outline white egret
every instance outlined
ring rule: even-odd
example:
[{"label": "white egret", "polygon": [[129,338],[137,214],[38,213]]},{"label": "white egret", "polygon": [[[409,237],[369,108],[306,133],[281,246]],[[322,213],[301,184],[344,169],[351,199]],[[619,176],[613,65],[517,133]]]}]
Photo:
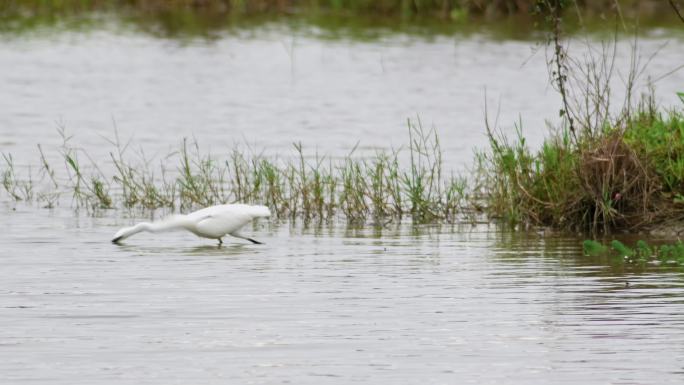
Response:
[{"label": "white egret", "polygon": [[227,234],[234,237],[244,239],[256,244],[262,243],[239,233],[239,229],[256,218],[270,216],[270,211],[267,206],[239,204],[227,204],[208,207],[185,215],[174,215],[156,222],[142,222],[130,227],[121,228],[114,236],[111,242],[116,243],[137,233],[145,231],[154,233],[159,232],[177,230],[187,230],[202,238],[218,239],[219,245],[223,243],[222,238]]}]

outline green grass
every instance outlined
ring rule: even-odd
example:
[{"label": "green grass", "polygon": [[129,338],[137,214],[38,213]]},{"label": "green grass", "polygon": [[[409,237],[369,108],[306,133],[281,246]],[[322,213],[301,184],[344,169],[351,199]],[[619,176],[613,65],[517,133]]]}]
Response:
[{"label": "green grass", "polygon": [[641,265],[648,263],[657,265],[684,266],[684,244],[680,241],[669,244],[662,244],[658,246],[650,245],[646,242],[642,240],[637,241],[634,247],[630,247],[617,240],[612,240],[609,245],[605,245],[600,242],[592,240],[586,240],[582,243],[585,256],[609,256],[618,258],[630,264]]},{"label": "green grass", "polygon": [[645,158],[649,159],[654,171],[662,181],[665,190],[674,194],[684,194],[684,117],[681,112],[675,110],[666,114],[655,112],[641,112],[629,122],[625,134],[625,141],[631,146],[638,150]]},{"label": "green grass", "polygon": [[12,199],[16,201],[31,201],[33,198],[33,183],[30,171],[27,179],[23,180],[17,179],[16,170],[13,158],[11,154],[2,153],[2,157],[5,163],[4,169],[0,175],[1,175],[2,184],[5,191],[9,196]]},{"label": "green grass", "polygon": [[491,216],[522,228],[533,226],[547,226],[559,229],[606,233],[616,230],[643,230],[662,222],[679,218],[684,214],[684,116],[680,108],[662,112],[656,108],[651,97],[613,117],[606,113],[600,125],[581,130],[577,136],[573,136],[568,125],[564,124],[559,133],[548,138],[539,150],[533,152],[528,146],[519,124],[516,137],[512,140],[488,127],[490,147],[480,155],[484,163],[486,208]]}]

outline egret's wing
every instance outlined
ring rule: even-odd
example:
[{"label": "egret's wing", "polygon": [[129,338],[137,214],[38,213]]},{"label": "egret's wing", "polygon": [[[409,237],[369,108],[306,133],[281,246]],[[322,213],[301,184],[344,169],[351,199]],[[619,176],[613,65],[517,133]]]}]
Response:
[{"label": "egret's wing", "polygon": [[237,213],[233,213],[227,214],[220,213],[212,215],[207,215],[197,221],[196,228],[197,232],[203,235],[213,237],[219,237],[236,231],[252,220],[251,216]]}]

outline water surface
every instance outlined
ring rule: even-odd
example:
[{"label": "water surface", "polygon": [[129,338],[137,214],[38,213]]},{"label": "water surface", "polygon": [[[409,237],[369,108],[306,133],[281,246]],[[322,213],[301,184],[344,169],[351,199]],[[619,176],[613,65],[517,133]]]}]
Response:
[{"label": "water surface", "polygon": [[413,384],[417,383],[600,384],[679,384],[684,378],[684,276],[681,272],[655,269],[642,272],[582,256],[577,238],[509,234],[489,227],[401,227],[348,229],[343,226],[316,228],[258,223],[248,232],[266,245],[245,244],[239,240],[221,247],[186,233],[141,234],[118,246],[107,242],[113,232],[129,220],[77,216],[67,210],[17,209],[14,213],[3,207],[0,261],[0,383],[102,384],[237,383],[342,383]]},{"label": "water surface", "polygon": [[[433,127],[440,133],[447,169],[461,170],[472,162],[473,150],[487,144],[484,126],[485,94],[489,100],[489,117],[511,135],[519,120],[531,146],[538,146],[548,134],[547,121],[555,122],[561,102],[549,84],[544,45],[527,40],[494,40],[479,34],[428,37],[394,34],[368,41],[348,38],[322,39],[303,31],[274,27],[261,30],[234,31],[212,39],[168,39],[126,31],[103,29],[8,36],[0,40],[0,106],[0,134],[2,151],[12,153],[19,165],[40,163],[35,142],[40,142],[48,154],[58,160],[56,148],[63,142],[56,128],[62,125],[73,137],[72,144],[83,149],[100,164],[107,163],[116,126],[123,141],[134,138],[129,154],[144,152],[146,159],[158,162],[178,147],[183,137],[198,139],[204,150],[224,155],[237,144],[252,151],[285,157],[293,155],[292,143],[301,141],[310,154],[346,156],[358,143],[360,150],[392,150],[408,144],[407,119],[421,120],[426,129]],[[640,41],[641,63],[658,50],[638,84],[642,85],[680,66],[684,40],[670,35],[659,36],[657,29]],[[680,104],[675,94],[684,82],[684,70],[656,82],[658,100],[665,106]],[[621,80],[625,77],[631,59],[628,39],[622,41],[616,57],[615,105],[619,106]],[[571,48],[583,52],[582,42],[574,42]]]}]

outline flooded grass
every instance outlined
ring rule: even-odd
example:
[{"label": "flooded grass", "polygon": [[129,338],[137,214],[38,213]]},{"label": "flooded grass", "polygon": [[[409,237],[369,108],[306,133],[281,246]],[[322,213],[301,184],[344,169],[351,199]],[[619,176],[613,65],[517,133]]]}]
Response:
[{"label": "flooded grass", "polygon": [[618,240],[613,240],[607,245],[595,240],[584,240],[583,245],[584,255],[593,257],[602,256],[610,256],[618,258],[625,263],[635,265],[660,265],[674,267],[679,267],[684,266],[684,244],[680,241],[673,243],[664,243],[657,246],[650,244],[643,240],[638,240],[633,247],[628,246]]},{"label": "flooded grass", "polygon": [[[183,140],[178,151],[163,157],[157,167],[145,159],[143,153],[136,158],[129,156],[129,144],[122,143],[117,133],[111,142],[114,148],[110,153],[113,175],[107,175],[85,150],[72,146],[73,137],[66,135],[64,127],[58,130],[64,141],[58,150],[63,166],[49,164],[42,146],[38,147],[41,167],[39,180],[34,180],[30,174],[19,176],[11,154],[3,154],[5,164],[2,169],[4,191],[10,200],[32,202],[49,207],[66,203],[65,198],[69,198],[72,206],[93,212],[113,208],[147,210],[162,209],[186,211],[200,207],[231,202],[267,204],[277,217],[309,221],[331,220],[339,216],[351,222],[363,223],[369,220],[380,222],[399,220],[406,217],[418,223],[441,221],[454,222],[477,217],[475,188],[467,188],[466,177],[444,174],[439,139],[435,131],[424,128],[419,120],[408,120],[409,143],[406,147],[389,153],[379,152],[369,157],[356,156],[354,148],[345,159],[333,159],[320,155],[309,156],[300,143],[294,143],[295,156],[287,160],[266,157],[236,148],[223,158],[202,151],[196,141]],[[400,153],[407,151],[408,164],[401,164]],[[42,191],[34,197],[33,190],[37,186]],[[55,172],[61,167],[62,173]]]}]

